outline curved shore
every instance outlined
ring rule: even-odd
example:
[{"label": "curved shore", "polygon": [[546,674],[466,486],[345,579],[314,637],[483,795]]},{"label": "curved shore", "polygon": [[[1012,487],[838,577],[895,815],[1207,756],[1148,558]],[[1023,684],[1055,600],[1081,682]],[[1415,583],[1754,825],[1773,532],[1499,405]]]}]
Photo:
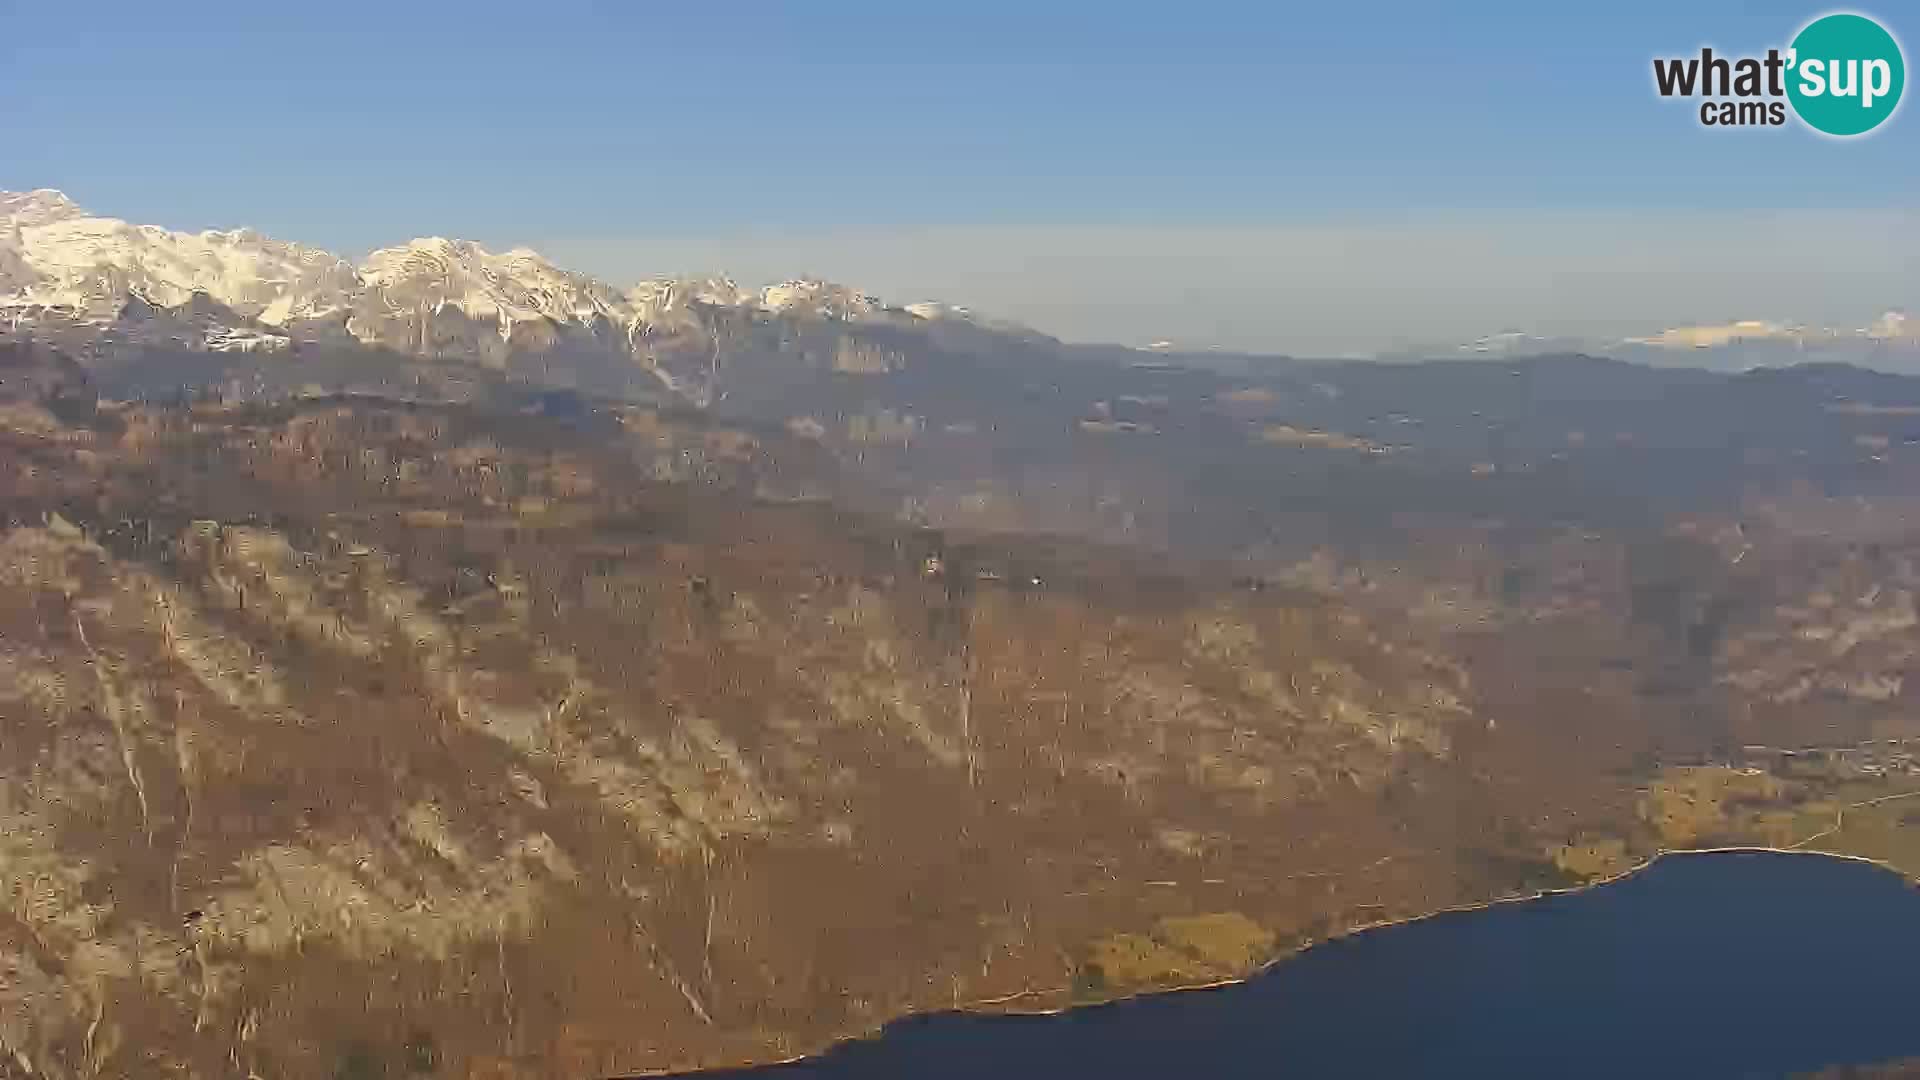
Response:
[{"label": "curved shore", "polygon": [[[774,1068],[822,1058],[840,1047],[884,1037],[888,1028],[909,1019],[972,1014],[1044,1017],[1106,1006],[1136,999],[1219,989],[1245,984],[1269,973],[1320,946],[1361,935],[1453,916],[1582,894],[1632,878],[1668,858],[1722,854],[1765,854],[1825,858],[1867,864],[1920,888],[1920,877],[1878,859],[1802,846],[1830,833],[1831,829],[1786,848],[1755,845],[1662,849],[1618,873],[1572,886],[1497,897],[1482,902],[1444,907],[1415,915],[1358,925],[1335,937],[1312,941],[1273,957],[1244,974],[1198,983],[1144,988],[1094,1000],[1030,1009],[1016,1007],[1019,1001],[1071,994],[1070,987],[1035,988],[995,997],[970,1000],[953,1007],[904,1012],[865,1029],[835,1038],[812,1051],[774,1060],[745,1061],[685,1071],[661,1070],[631,1074],[621,1080],[640,1080],[657,1077],[698,1077],[720,1072]],[[1896,797],[1920,796],[1919,790]]]}]

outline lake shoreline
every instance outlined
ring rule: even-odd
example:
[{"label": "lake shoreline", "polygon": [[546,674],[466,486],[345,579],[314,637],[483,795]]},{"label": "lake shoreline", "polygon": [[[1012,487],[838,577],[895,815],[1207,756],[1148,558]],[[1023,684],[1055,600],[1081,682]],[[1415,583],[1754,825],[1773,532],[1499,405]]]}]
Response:
[{"label": "lake shoreline", "polygon": [[724,1073],[776,1068],[826,1057],[839,1048],[884,1037],[888,1029],[903,1022],[946,1016],[1048,1017],[1111,1006],[1142,999],[1215,990],[1247,984],[1320,947],[1374,932],[1515,905],[1584,894],[1633,878],[1668,858],[1733,854],[1759,854],[1814,857],[1862,863],[1891,874],[1912,887],[1920,888],[1920,876],[1909,874],[1881,859],[1801,847],[1770,847],[1757,844],[1713,847],[1662,849],[1618,873],[1576,885],[1497,897],[1482,902],[1444,907],[1413,916],[1363,924],[1334,937],[1316,940],[1271,958],[1246,974],[1198,983],[1146,988],[1095,1000],[1078,1001],[1047,1008],[1002,1007],[1027,999],[1071,994],[1071,987],[1038,988],[961,1003],[954,1007],[906,1011],[854,1033],[837,1037],[815,1050],[780,1059],[707,1066],[692,1070],[664,1070],[627,1074],[613,1080],[655,1080],[659,1078],[697,1078]]}]

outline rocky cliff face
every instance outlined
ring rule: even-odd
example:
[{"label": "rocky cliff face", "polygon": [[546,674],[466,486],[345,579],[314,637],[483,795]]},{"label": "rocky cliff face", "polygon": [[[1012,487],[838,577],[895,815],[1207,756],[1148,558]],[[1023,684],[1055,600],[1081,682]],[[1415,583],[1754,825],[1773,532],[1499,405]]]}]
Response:
[{"label": "rocky cliff face", "polygon": [[[1477,726],[1466,672],[1382,626],[1312,598],[1180,587],[1097,551],[1041,553],[746,500],[763,447],[656,422],[613,426],[590,439],[457,410],[319,404],[288,410],[129,410],[5,480],[13,527],[0,542],[1,795],[8,1051],[40,1077],[188,1070],[330,1077],[358,1053],[398,1067],[421,1054],[476,1075],[591,1075],[785,1054],[904,1010],[1029,990],[1069,993],[1091,940],[1169,916],[1246,909],[1272,935],[1343,917],[1345,902],[1268,874],[1291,851],[1329,868],[1378,860],[1407,822],[1391,812],[1335,837],[1327,823],[1449,771],[1460,731]],[[637,466],[701,446],[710,470],[635,486]]]}]

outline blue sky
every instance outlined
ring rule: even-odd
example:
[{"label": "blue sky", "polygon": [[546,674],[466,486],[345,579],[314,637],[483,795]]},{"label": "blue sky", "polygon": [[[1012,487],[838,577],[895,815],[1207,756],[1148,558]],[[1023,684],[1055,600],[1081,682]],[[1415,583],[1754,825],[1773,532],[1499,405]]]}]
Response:
[{"label": "blue sky", "polygon": [[[1597,325],[1752,317],[1855,319],[1920,298],[1920,129],[1910,107],[1874,137],[1841,143],[1792,130],[1712,131],[1651,90],[1650,58],[1698,50],[1764,51],[1826,7],[1802,4],[1011,4],[91,4],[83,10],[0,0],[0,188],[58,186],[95,211],[182,228],[245,225],[352,254],[425,233],[532,246],[615,280],[694,269],[730,271],[746,279],[828,272],[902,300],[937,290],[1081,338],[1176,334],[1254,347],[1335,350],[1514,326],[1554,333],[1583,318]],[[1628,289],[1637,269],[1668,276],[1677,250],[1701,270],[1753,273],[1754,235],[1787,213],[1812,247],[1797,266],[1784,261],[1753,303],[1782,296],[1802,310],[1750,311],[1703,279],[1692,294]],[[1514,295],[1504,282],[1578,270],[1581,244],[1623,228],[1643,247],[1607,253],[1619,285],[1589,295]],[[1418,304],[1421,282],[1378,270],[1392,259],[1454,270],[1447,321]],[[1316,285],[1311,304],[1275,294],[1259,318],[1211,296],[1227,274],[1252,275],[1234,295]],[[1913,48],[1920,26],[1909,7],[1888,3],[1874,13]]]}]

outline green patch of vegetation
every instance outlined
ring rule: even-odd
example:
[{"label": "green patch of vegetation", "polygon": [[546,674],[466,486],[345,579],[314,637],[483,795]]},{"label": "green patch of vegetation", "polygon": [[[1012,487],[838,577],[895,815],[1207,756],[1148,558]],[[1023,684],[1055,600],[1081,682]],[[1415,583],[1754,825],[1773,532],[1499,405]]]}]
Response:
[{"label": "green patch of vegetation", "polygon": [[370,1045],[356,1042],[345,1047],[334,1071],[333,1080],[383,1080],[388,1074],[385,1064]]},{"label": "green patch of vegetation", "polygon": [[1239,972],[1252,969],[1271,955],[1276,935],[1238,912],[1162,918],[1156,925],[1155,937],[1217,969],[1227,972]]},{"label": "green patch of vegetation", "polygon": [[415,1031],[408,1040],[403,1049],[402,1056],[404,1067],[409,1075],[432,1075],[440,1062],[436,1044],[431,1034],[424,1031]]},{"label": "green patch of vegetation", "polygon": [[1846,751],[1792,755],[1769,769],[1722,766],[1672,767],[1658,772],[1637,807],[1639,823],[1623,835],[1603,829],[1578,834],[1552,851],[1555,866],[1580,881],[1599,880],[1629,869],[1633,862],[1662,850],[1720,846],[1751,846],[1823,852],[1869,858],[1920,880],[1920,776],[1850,759]]},{"label": "green patch of vegetation", "polygon": [[1128,990],[1160,986],[1191,985],[1249,973],[1272,955],[1278,937],[1238,911],[1162,918],[1148,934],[1126,933],[1112,935],[1094,943],[1075,980],[1075,992],[1082,997],[1101,997]]},{"label": "green patch of vegetation", "polygon": [[1784,785],[1778,778],[1762,770],[1716,766],[1674,767],[1663,771],[1640,803],[1639,816],[1656,831],[1660,847],[1684,848],[1731,836],[1765,837],[1769,827],[1789,823],[1770,814],[1784,797]]},{"label": "green patch of vegetation", "polygon": [[1542,852],[1536,842],[1528,848],[1468,847],[1459,852],[1460,862],[1476,879],[1486,883],[1493,892],[1500,895],[1543,891],[1570,887],[1581,883],[1583,879],[1562,867],[1551,857],[1552,852]]},{"label": "green patch of vegetation", "polygon": [[1632,868],[1636,861],[1629,851],[1625,840],[1617,836],[1597,835],[1583,838],[1561,845],[1552,852],[1555,866],[1571,877],[1582,882],[1602,880],[1618,876]]},{"label": "green patch of vegetation", "polygon": [[1883,801],[1848,806],[1839,817],[1839,823],[1831,833],[1821,837],[1810,846],[1818,850],[1872,859],[1886,864],[1911,877],[1920,878],[1920,819],[1915,819],[1913,812],[1920,803],[1920,793],[1910,798],[1897,792]]}]

